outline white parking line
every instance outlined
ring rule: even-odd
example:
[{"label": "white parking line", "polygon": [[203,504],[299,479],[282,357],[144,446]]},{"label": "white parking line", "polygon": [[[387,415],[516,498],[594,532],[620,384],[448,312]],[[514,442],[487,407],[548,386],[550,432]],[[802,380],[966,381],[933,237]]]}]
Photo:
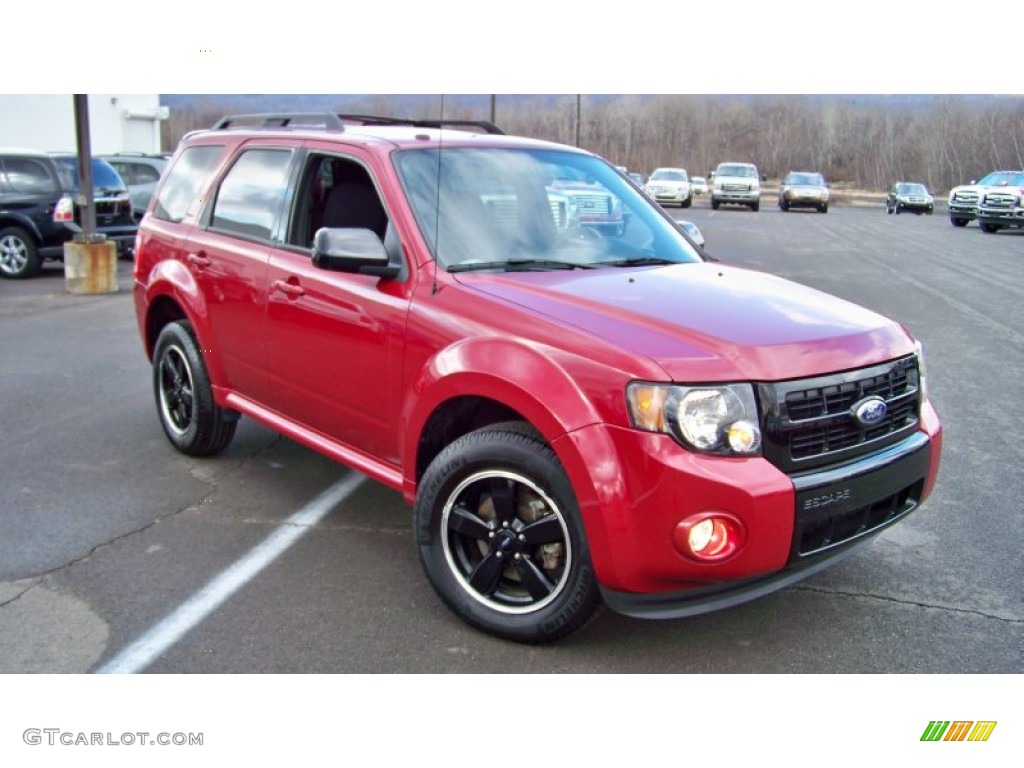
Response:
[{"label": "white parking line", "polygon": [[94,671],[98,674],[124,673],[129,674],[142,671],[292,545],[335,507],[357,489],[366,478],[359,474],[352,474],[329,488],[285,521],[281,527],[193,595],[169,615],[106,663]]}]

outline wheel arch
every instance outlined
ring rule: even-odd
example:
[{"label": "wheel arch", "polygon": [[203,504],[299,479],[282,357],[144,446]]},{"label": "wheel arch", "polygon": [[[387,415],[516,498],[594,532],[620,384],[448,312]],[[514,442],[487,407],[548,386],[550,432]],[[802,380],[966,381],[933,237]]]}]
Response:
[{"label": "wheel arch", "polygon": [[557,361],[534,346],[508,339],[480,338],[461,341],[434,356],[414,378],[407,390],[410,394],[404,421],[407,426],[404,445],[405,465],[404,492],[409,501],[414,500],[417,484],[430,463],[444,447],[465,434],[485,426],[503,422],[520,421],[530,425],[557,454],[556,439],[569,431],[601,420],[577,382]]},{"label": "wheel arch", "polygon": [[[188,322],[200,348],[209,349],[213,347],[204,297],[192,275],[184,265],[177,261],[169,260],[161,263],[150,273],[148,284],[143,288],[145,312],[141,325],[147,357],[152,360],[157,340],[162,329],[169,323],[183,320]],[[213,354],[204,357],[208,374],[216,392],[225,379],[219,359]]]},{"label": "wheel arch", "polygon": [[15,227],[25,230],[33,239],[37,248],[42,246],[43,238],[41,231],[32,219],[12,211],[0,211],[0,229],[4,229],[10,227]]}]

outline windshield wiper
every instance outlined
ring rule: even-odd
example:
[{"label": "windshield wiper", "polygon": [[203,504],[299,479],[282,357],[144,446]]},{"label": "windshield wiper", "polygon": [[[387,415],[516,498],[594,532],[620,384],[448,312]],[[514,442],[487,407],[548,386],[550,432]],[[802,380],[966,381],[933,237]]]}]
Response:
[{"label": "windshield wiper", "polygon": [[478,262],[469,262],[454,264],[448,267],[447,271],[451,273],[495,269],[500,269],[506,271],[525,271],[559,269],[594,269],[597,265],[546,259],[511,259],[506,261]]},{"label": "windshield wiper", "polygon": [[658,257],[636,257],[634,258],[628,258],[617,260],[600,262],[599,266],[627,267],[630,266],[652,266],[669,265],[685,263]]}]

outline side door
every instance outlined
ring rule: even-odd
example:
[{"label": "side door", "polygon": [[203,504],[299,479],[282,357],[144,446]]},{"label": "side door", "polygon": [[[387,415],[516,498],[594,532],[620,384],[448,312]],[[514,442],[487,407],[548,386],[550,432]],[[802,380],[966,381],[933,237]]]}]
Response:
[{"label": "side door", "polygon": [[267,289],[267,261],[274,241],[279,238],[289,179],[297,150],[293,147],[261,141],[242,145],[210,193],[198,225],[190,237],[190,247],[184,257],[204,300],[206,326],[209,330],[207,344],[216,347],[214,354],[221,364],[224,377],[223,385],[256,402],[266,403],[269,398],[266,351],[265,317]]},{"label": "side door", "polygon": [[397,467],[400,462],[400,401],[398,391],[411,286],[407,267],[399,278],[383,279],[375,276],[330,271],[314,266],[311,259],[312,236],[322,226],[372,229],[391,250],[402,247],[384,199],[372,156],[356,147],[340,151],[336,145],[320,149],[311,145],[298,174],[295,199],[291,202],[286,242],[270,251],[266,303],[269,374],[273,408],[326,437]]}]

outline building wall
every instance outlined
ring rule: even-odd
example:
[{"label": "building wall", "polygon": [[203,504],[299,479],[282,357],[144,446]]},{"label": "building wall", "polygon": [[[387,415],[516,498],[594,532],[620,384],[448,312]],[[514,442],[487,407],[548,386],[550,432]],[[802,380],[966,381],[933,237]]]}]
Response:
[{"label": "building wall", "polygon": [[[160,153],[160,121],[168,116],[168,108],[159,106],[159,95],[129,94],[89,94],[90,144],[93,154],[107,154],[125,151]],[[0,146],[40,150],[76,151],[73,98],[71,94],[19,95],[0,94]]]}]

